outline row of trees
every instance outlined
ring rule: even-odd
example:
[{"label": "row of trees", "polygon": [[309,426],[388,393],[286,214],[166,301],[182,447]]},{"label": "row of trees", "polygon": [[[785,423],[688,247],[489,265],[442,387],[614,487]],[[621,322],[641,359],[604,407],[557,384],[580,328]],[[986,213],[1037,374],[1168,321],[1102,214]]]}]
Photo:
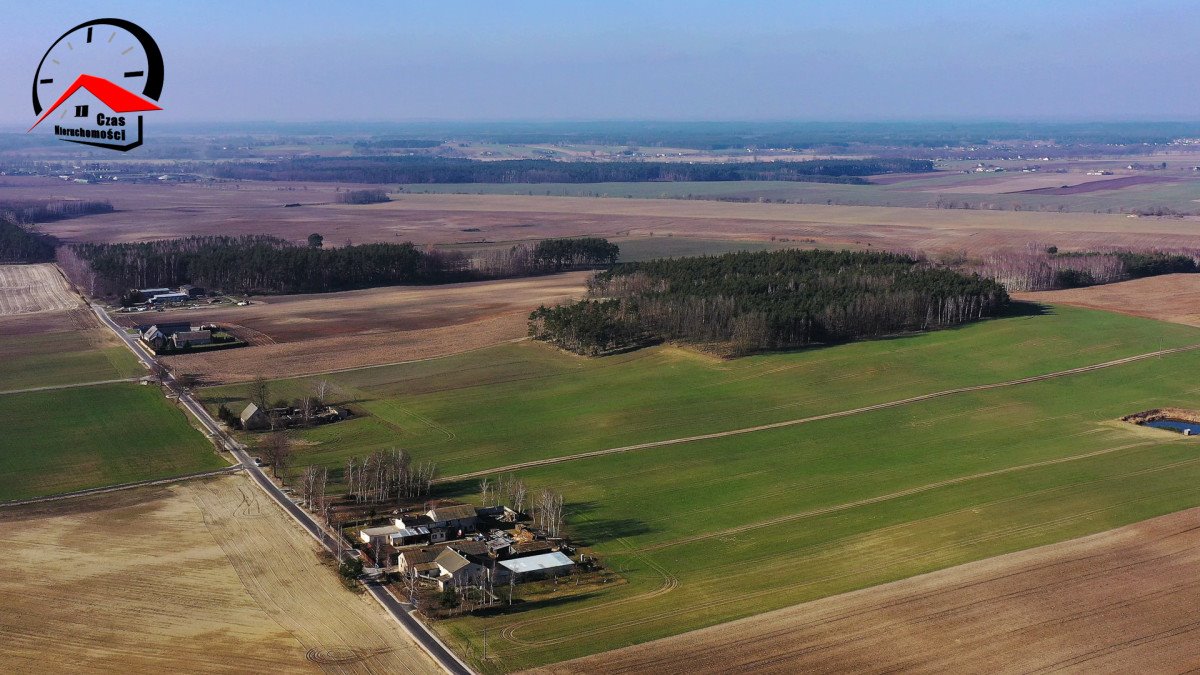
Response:
[{"label": "row of trees", "polygon": [[390,502],[400,503],[428,496],[436,471],[436,465],[430,461],[414,463],[407,450],[393,449],[389,451],[378,450],[362,458],[352,457],[347,459],[343,478],[349,495],[358,503],[379,503]]},{"label": "row of trees", "polygon": [[83,200],[24,201],[19,200],[0,201],[0,220],[6,219],[18,223],[34,223],[49,222],[94,214],[110,213],[115,210],[108,201]]},{"label": "row of trees", "polygon": [[619,255],[619,247],[601,238],[550,239],[483,254],[480,260],[471,260],[463,252],[416,248],[412,243],[351,245],[324,249],[322,236],[312,233],[304,247],[272,236],[203,236],[138,243],[84,243],[59,248],[58,257],[66,274],[77,284],[94,294],[123,295],[136,288],[177,286],[183,282],[234,293],[296,293],[325,292],[386,285],[433,284],[548,273],[613,264]]},{"label": "row of trees", "polygon": [[517,513],[524,513],[528,505],[534,528],[544,531],[548,537],[558,537],[563,533],[564,521],[564,499],[562,493],[547,488],[542,490],[533,498],[531,503],[526,503],[529,497],[528,488],[523,480],[510,474],[498,476],[494,479],[483,477],[479,483],[481,507],[499,506],[506,499],[510,508]]},{"label": "row of trees", "polygon": [[411,243],[351,245],[333,249],[296,245],[276,237],[257,235],[236,237],[201,236],[141,243],[89,243],[71,245],[70,250],[98,276],[102,293],[118,294],[130,288],[170,286],[189,283],[232,292],[293,293],[334,291],[385,285],[443,283],[469,280],[475,277],[465,256],[458,252],[422,251]]},{"label": "row of trees", "polygon": [[336,202],[343,204],[362,205],[388,202],[391,200],[383,189],[366,189],[364,190],[353,190],[338,192],[336,196]]},{"label": "row of trees", "polygon": [[313,157],[267,162],[222,163],[213,168],[214,175],[227,179],[326,181],[369,183],[451,184],[484,183],[592,183],[615,182],[734,181],[754,180],[864,183],[863,176],[900,172],[928,172],[934,170],[933,161],[898,158],[837,159],[773,162],[701,163],[628,161],[604,162],[566,162],[530,159],[483,162],[466,159],[418,156],[384,157]]},{"label": "row of trees", "polygon": [[551,308],[541,307],[530,315],[530,335],[578,352],[593,353],[634,346],[650,338],[721,344],[738,353],[874,337],[908,331],[938,329],[997,314],[1009,300],[1004,288],[995,281],[934,266],[902,254],[787,250],[628,263],[598,275],[589,292],[595,298]]},{"label": "row of trees", "polygon": [[1009,291],[1037,291],[1080,287],[1111,283],[1127,279],[1174,273],[1194,273],[1199,270],[1196,253],[1188,252],[1180,253],[1156,251],[1148,252],[1114,251],[1107,252],[1059,253],[1054,246],[1041,249],[1031,246],[1027,251],[1001,251],[990,254],[981,260],[964,266],[969,270],[1003,284]]},{"label": "row of trees", "polygon": [[20,224],[15,218],[0,214],[0,263],[26,263],[54,261],[57,241],[54,237],[38,232],[29,226]]}]

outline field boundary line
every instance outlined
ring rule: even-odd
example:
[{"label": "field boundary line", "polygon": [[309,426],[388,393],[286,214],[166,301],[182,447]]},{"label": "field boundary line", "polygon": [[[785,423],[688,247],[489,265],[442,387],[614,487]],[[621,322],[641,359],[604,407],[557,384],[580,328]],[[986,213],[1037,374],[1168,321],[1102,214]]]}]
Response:
[{"label": "field boundary line", "polygon": [[939,398],[968,393],[1004,388],[1076,375],[1128,364],[1143,360],[1200,349],[1200,343],[1150,352],[1094,364],[1006,381],[954,388],[846,410],[743,428],[585,452],[559,457],[536,460],[434,479],[435,484],[445,483],[482,477],[494,474],[550,465],[627,452],[734,436],[789,427],[807,423],[852,416],[865,413],[909,405]]},{"label": "field boundary line", "polygon": [[57,385],[51,385],[8,390],[0,390],[0,395],[5,395],[27,393],[85,387],[140,381],[142,378],[136,377],[129,377],[127,378],[121,378],[105,380]]},{"label": "field boundary line", "polygon": [[166,478],[150,479],[102,487],[86,489],[27,499],[0,501],[0,508],[17,506],[57,501],[137,488],[156,485],[167,484],[236,473],[244,469],[240,464],[219,469],[185,474]]}]

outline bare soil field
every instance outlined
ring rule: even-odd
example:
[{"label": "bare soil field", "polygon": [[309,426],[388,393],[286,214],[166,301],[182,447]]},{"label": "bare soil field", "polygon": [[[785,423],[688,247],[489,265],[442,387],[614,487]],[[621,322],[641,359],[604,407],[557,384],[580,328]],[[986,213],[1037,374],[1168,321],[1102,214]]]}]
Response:
[{"label": "bare soil field", "polygon": [[56,267],[49,263],[25,265],[0,265],[0,317],[24,314],[33,314],[66,310],[81,306],[81,300],[70,288]]},{"label": "bare soil field", "polygon": [[[389,287],[338,293],[257,298],[249,307],[189,311],[184,315],[197,321],[213,321],[231,327],[253,346],[240,349],[167,357],[166,362],[177,371],[199,374],[208,382],[228,382],[252,379],[269,362],[271,371],[263,374],[279,377],[430,358],[481,348],[527,335],[527,314],[541,304],[551,305],[583,295],[589,271],[541,277],[439,286]],[[171,312],[152,316],[124,315],[121,320],[128,325],[177,315]]]},{"label": "bare soil field", "polygon": [[1060,189],[1065,185],[1073,187],[1111,180],[1111,176],[1090,176],[1083,172],[1065,174],[1061,173],[1045,173],[1039,172],[1030,174],[1005,172],[999,175],[987,175],[961,185],[928,187],[924,186],[916,188],[922,191],[942,193],[997,194],[1023,192],[1033,192],[1043,189]]},{"label": "bare soil field", "polygon": [[1028,190],[1022,192],[1033,194],[1044,194],[1065,195],[1086,193],[1107,190],[1117,190],[1132,186],[1159,183],[1180,182],[1184,179],[1167,176],[1138,175],[1087,182],[1070,185],[1066,187],[1052,187]]},{"label": "bare soil field", "polygon": [[317,545],[243,476],[238,475],[4,510],[0,530],[6,553],[0,564],[0,596],[6,611],[0,614],[0,668],[7,672],[163,672],[438,673],[434,664],[369,597],[344,590],[333,572],[317,557]]},{"label": "bare soil field", "polygon": [[1171,274],[1083,288],[1037,292],[1013,293],[1015,299],[1036,302],[1072,305],[1109,311],[1200,327],[1200,274]]},{"label": "bare soil field", "polygon": [[420,244],[502,242],[564,236],[646,237],[663,236],[749,240],[809,240],[820,245],[980,251],[1058,240],[1080,248],[1104,246],[1140,247],[1200,246],[1200,236],[1191,220],[1167,218],[1132,219],[1106,214],[962,210],[806,204],[733,203],[691,200],[491,195],[399,194],[390,203],[362,206],[332,204],[338,185],[252,182],[168,185],[76,185],[50,179],[7,178],[0,190],[0,199],[107,199],[118,211],[45,224],[42,229],[68,241],[139,241],[202,234],[274,234],[297,242],[316,231],[330,244],[411,241]]},{"label": "bare soil field", "polygon": [[1200,625],[1194,610],[1200,599],[1200,530],[1197,526],[1200,510],[1193,509],[1083,538],[994,558],[756,616],[665,639],[558,664],[542,670],[551,673],[898,672],[1185,672],[1200,666],[1195,640]]}]

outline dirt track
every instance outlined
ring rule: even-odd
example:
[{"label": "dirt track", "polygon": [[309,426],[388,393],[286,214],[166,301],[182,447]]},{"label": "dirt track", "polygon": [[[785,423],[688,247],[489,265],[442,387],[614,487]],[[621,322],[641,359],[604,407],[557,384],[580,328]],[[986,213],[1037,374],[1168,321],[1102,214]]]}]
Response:
[{"label": "dirt track", "polygon": [[1200,327],[1200,274],[1172,274],[1084,288],[1054,291],[1016,293],[1012,296],[1019,300],[1047,303],[1072,305],[1121,313]]},{"label": "dirt track", "polygon": [[966,393],[1007,387],[1085,373],[1176,353],[1200,349],[1200,344],[1196,344],[1151,352],[1095,364],[1007,381],[955,388],[831,413],[712,433],[650,442],[531,461],[451,476],[446,476],[436,479],[435,483],[453,482],[541,466],[581,460],[594,457],[758,432],[865,413],[873,411],[903,406],[943,397]]},{"label": "dirt track", "polygon": [[9,316],[69,310],[81,306],[80,298],[72,292],[55,266],[51,264],[36,264],[32,265],[0,265],[0,316]]},{"label": "dirt track", "polygon": [[317,560],[315,543],[240,475],[5,510],[0,531],[6,554],[0,564],[0,670],[7,672],[438,672],[430,660],[369,598],[343,590],[334,573]]},{"label": "dirt track", "polygon": [[166,358],[166,362],[179,372],[197,373],[209,382],[249,381],[269,363],[271,377],[282,377],[425,359],[473,350],[526,336],[528,313],[541,304],[552,305],[583,294],[587,272],[579,272],[545,277],[431,287],[392,287],[333,294],[282,296],[248,307],[188,313],[189,318],[243,327],[259,339],[250,339],[252,347]]},{"label": "dirt track", "polygon": [[1200,626],[1193,609],[1200,601],[1200,509],[1194,509],[1072,541],[981,561],[857,592],[836,596],[661,640],[558,664],[539,671],[550,673],[898,672],[1182,672],[1200,666],[1195,642]]}]

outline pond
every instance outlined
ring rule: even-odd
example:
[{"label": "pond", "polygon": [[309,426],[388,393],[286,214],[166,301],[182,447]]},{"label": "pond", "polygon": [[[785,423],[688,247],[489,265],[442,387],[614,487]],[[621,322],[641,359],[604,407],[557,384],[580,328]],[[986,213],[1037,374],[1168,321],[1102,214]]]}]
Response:
[{"label": "pond", "polygon": [[1196,423],[1169,419],[1146,421],[1143,426],[1164,429],[1188,435],[1200,436],[1200,423]]}]

